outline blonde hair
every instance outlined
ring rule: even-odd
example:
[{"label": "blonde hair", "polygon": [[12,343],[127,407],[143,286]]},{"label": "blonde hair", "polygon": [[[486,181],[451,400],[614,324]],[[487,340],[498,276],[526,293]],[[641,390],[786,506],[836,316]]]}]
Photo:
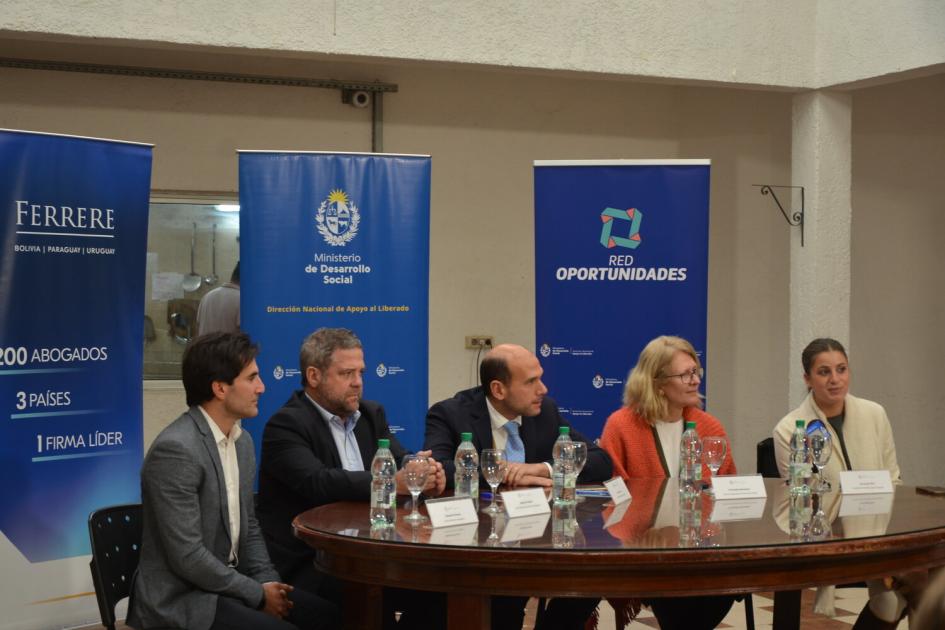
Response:
[{"label": "blonde hair", "polygon": [[668,413],[667,400],[657,387],[657,381],[667,377],[666,370],[677,352],[683,352],[688,355],[695,361],[698,368],[702,366],[693,346],[686,340],[677,336],[660,336],[650,341],[640,353],[637,363],[628,374],[623,396],[624,404],[639,414],[650,424],[659,419],[664,419]]}]

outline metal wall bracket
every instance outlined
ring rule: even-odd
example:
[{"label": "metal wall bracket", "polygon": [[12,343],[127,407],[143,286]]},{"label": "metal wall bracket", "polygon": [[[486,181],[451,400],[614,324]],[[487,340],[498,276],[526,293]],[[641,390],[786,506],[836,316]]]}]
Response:
[{"label": "metal wall bracket", "polygon": [[[755,184],[754,187],[759,187],[762,195],[770,195],[771,196],[787,222],[792,226],[799,226],[801,233],[801,246],[804,247],[804,231],[805,199],[804,195],[805,189],[803,186],[795,186],[763,185]],[[775,189],[788,189],[800,191],[800,210],[786,211],[776,194]]]}]

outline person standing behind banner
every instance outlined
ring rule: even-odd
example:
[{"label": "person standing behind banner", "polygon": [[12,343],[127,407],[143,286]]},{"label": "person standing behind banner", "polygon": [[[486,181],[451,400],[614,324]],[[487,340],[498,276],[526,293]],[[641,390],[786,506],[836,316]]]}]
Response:
[{"label": "person standing behind banner", "polygon": [[205,294],[198,305],[197,320],[197,329],[198,336],[213,332],[239,332],[240,328],[240,263],[237,262],[229,281]]},{"label": "person standing behind banner", "polygon": [[241,429],[240,420],[258,415],[258,399],[265,389],[255,359],[257,348],[245,334],[215,333],[195,339],[186,349],[182,361],[182,377],[189,409],[162,431],[152,443],[141,470],[143,526],[139,565],[133,581],[128,626],[142,630],[150,628],[186,628],[190,630],[280,630],[294,628],[334,629],[340,626],[339,610],[329,602],[284,583],[272,566],[255,517],[252,491],[255,472],[254,446],[250,435]]},{"label": "person standing behind banner", "polygon": [[[790,441],[797,419],[809,421],[820,419],[830,433],[832,454],[825,468],[827,478],[838,484],[841,470],[888,470],[893,483],[901,483],[901,478],[890,422],[883,407],[874,402],[849,395],[850,370],[848,358],[842,343],[832,338],[818,338],[809,343],[802,353],[802,366],[808,393],[801,405],[782,418],[774,428],[773,435],[777,464],[782,477],[787,477],[790,457]],[[869,580],[867,584],[870,596],[854,627],[858,630],[870,628],[895,628],[902,616],[906,614],[907,600],[898,589],[890,589],[884,580]],[[833,607],[832,588],[821,588],[818,593],[816,610],[830,611]]]},{"label": "person standing behind banner", "polygon": [[[296,515],[313,507],[340,501],[362,501],[367,515],[371,489],[370,465],[380,438],[390,439],[390,447],[398,466],[406,452],[389,428],[384,408],[376,402],[362,399],[365,364],[361,341],[352,331],[339,328],[320,328],[305,339],[300,350],[300,366],[303,389],[296,391],[268,421],[263,433],[258,501],[258,513],[266,542],[276,567],[288,583],[332,598],[339,597],[337,582],[314,568],[315,550],[294,536],[291,523]],[[433,628],[442,625],[445,618],[445,597],[431,593],[388,589],[385,593],[385,627],[393,626],[395,609],[404,612],[397,627]],[[443,493],[446,481],[442,466],[437,464],[435,474],[429,476],[424,492],[434,496]],[[395,475],[397,494],[410,495],[402,470]]]},{"label": "person standing behind banner", "polygon": [[[675,336],[659,336],[646,345],[628,376],[624,391],[624,406],[611,414],[605,425],[600,445],[612,457],[615,473],[625,478],[659,478],[678,477],[681,439],[684,421],[695,421],[698,437],[719,436],[729,440],[719,420],[701,410],[702,398],[699,389],[704,371],[693,346],[685,339]],[[734,596],[702,596],[690,597],[654,598],[643,602],[650,606],[663,629],[684,629],[715,628],[727,614],[734,601]],[[718,474],[737,474],[730,446]],[[703,466],[703,478],[708,478],[708,468]]]},{"label": "person standing behind banner", "polygon": [[[426,421],[425,446],[446,469],[448,483],[452,483],[454,468],[453,458],[463,432],[471,432],[476,451],[486,448],[505,449],[511,463],[504,483],[510,487],[551,486],[552,450],[561,426],[571,426],[561,416],[555,403],[546,396],[548,390],[541,380],[543,370],[536,356],[521,345],[502,344],[487,353],[480,366],[480,387],[458,392],[454,397],[434,404],[428,411]],[[535,627],[539,630],[554,628],[581,628],[597,606],[598,599],[555,598],[546,610],[540,611]],[[602,482],[610,477],[613,468],[608,454],[571,427],[571,440],[588,443],[587,461],[578,481],[583,483]],[[492,602],[492,629],[521,629],[527,597],[493,597]]]}]

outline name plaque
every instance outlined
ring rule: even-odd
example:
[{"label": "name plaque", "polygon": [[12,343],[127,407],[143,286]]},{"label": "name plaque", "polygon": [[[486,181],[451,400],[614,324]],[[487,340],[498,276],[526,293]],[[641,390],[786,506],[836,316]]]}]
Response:
[{"label": "name plaque", "polygon": [[753,499],[766,498],[766,491],[762,475],[726,475],[712,478],[715,500],[744,499]]},{"label": "name plaque", "polygon": [[538,514],[550,514],[550,508],[544,488],[538,487],[524,489],[507,491],[501,493],[503,501],[509,518],[513,518]]},{"label": "name plaque", "polygon": [[631,500],[632,496],[623,479],[619,477],[615,477],[603,483],[607,489],[614,504],[619,505]]},{"label": "name plaque", "polygon": [[464,496],[462,497],[448,497],[440,499],[430,499],[426,501],[426,506],[433,528],[446,527],[473,523],[478,524],[479,520],[477,511],[471,497]]},{"label": "name plaque", "polygon": [[852,471],[840,471],[841,494],[869,494],[892,493],[893,491],[891,476],[888,470],[856,470]]}]

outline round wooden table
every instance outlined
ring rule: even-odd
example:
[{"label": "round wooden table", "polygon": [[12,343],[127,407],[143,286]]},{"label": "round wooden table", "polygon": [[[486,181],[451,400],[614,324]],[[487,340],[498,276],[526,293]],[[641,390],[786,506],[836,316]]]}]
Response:
[{"label": "round wooden table", "polygon": [[[804,587],[848,583],[919,569],[945,565],[945,499],[918,494],[914,487],[898,486],[890,497],[858,497],[825,494],[822,507],[831,531],[822,541],[788,534],[788,493],[783,480],[765,479],[767,499],[734,503],[702,497],[695,509],[682,514],[697,526],[689,529],[690,536],[680,536],[679,495],[673,481],[640,479],[627,482],[634,499],[628,506],[609,506],[605,499],[589,498],[569,511],[556,509],[544,519],[524,516],[532,522],[480,514],[479,526],[433,530],[428,524],[416,528],[402,521],[407,507],[400,507],[395,529],[371,530],[367,504],[343,502],[322,506],[300,514],[293,522],[296,534],[317,550],[316,563],[321,569],[346,581],[346,625],[352,628],[379,627],[380,598],[364,599],[378,594],[381,585],[448,593],[449,628],[489,628],[490,595],[602,597],[636,598],[709,594],[733,594],[770,590],[790,593]],[[776,597],[775,628],[797,628],[799,594]],[[499,540],[488,540],[494,521]]]}]

